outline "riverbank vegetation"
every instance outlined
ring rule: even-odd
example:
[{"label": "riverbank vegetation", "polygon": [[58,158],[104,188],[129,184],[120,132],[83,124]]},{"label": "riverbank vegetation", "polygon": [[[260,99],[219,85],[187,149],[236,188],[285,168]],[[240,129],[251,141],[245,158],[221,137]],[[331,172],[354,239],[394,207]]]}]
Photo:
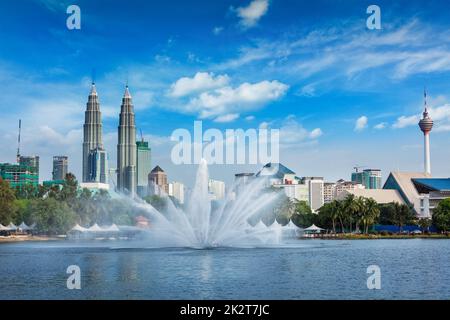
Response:
[{"label": "riverbank vegetation", "polygon": [[72,174],[68,174],[63,185],[56,185],[48,188],[41,186],[33,192],[21,190],[16,192],[10,188],[8,183],[0,178],[0,223],[5,225],[13,222],[18,226],[22,221],[29,225],[35,224],[37,233],[51,235],[64,234],[77,223],[87,226],[96,223],[106,225],[112,224],[129,225],[134,223],[134,217],[142,213],[138,208],[129,205],[120,199],[112,199],[107,191],[101,190],[94,193],[86,189],[80,189],[76,177]]},{"label": "riverbank vegetation", "polygon": [[[399,234],[403,234],[405,226],[418,226],[423,233],[428,233],[432,225],[439,231],[444,233],[450,231],[450,199],[443,200],[434,211],[433,219],[418,219],[412,207],[407,205],[398,203],[378,204],[371,198],[357,197],[350,195],[343,200],[335,200],[322,206],[317,213],[313,213],[305,201],[298,201],[287,197],[283,197],[276,211],[275,219],[282,224],[287,224],[290,220],[299,227],[304,228],[308,227],[314,224],[323,228],[334,234],[354,234],[377,235],[381,237],[395,236],[393,232],[378,232],[374,231],[374,225],[389,225],[396,226]],[[271,219],[263,218],[263,223]]]}]

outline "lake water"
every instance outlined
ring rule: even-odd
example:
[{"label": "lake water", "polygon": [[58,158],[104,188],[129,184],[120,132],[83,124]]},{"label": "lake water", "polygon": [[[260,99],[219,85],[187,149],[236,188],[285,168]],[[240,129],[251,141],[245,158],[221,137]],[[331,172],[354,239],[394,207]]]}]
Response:
[{"label": "lake water", "polygon": [[[450,240],[408,240],[368,240],[346,241],[300,240],[295,242],[295,247],[277,248],[223,248],[204,250],[181,248],[150,249],[124,248],[129,243],[111,242],[97,243],[88,246],[82,243],[52,242],[0,243],[0,299],[450,299]],[[81,270],[81,290],[69,290],[66,286],[67,277],[66,270],[69,265],[78,265]],[[381,270],[381,290],[371,290],[367,288],[367,269],[368,265],[378,265]]]}]

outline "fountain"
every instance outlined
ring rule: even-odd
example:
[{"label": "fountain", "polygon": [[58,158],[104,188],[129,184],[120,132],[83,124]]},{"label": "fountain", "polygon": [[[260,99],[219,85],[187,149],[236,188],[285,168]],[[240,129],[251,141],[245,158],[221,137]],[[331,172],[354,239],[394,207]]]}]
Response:
[{"label": "fountain", "polygon": [[[184,209],[175,206],[169,197],[165,196],[167,205],[165,210],[159,211],[141,199],[133,200],[126,198],[142,211],[146,212],[151,221],[151,227],[146,234],[146,239],[152,246],[163,247],[191,247],[196,248],[265,246],[278,245],[280,240],[280,228],[274,227],[266,227],[260,220],[263,213],[273,209],[276,203],[279,193],[268,190],[266,177],[257,178],[247,184],[244,188],[240,188],[238,193],[233,192],[237,189],[234,185],[217,208],[212,208],[210,195],[208,191],[208,169],[206,161],[202,160],[199,166],[193,191]],[[253,227],[248,221],[257,221]]]}]

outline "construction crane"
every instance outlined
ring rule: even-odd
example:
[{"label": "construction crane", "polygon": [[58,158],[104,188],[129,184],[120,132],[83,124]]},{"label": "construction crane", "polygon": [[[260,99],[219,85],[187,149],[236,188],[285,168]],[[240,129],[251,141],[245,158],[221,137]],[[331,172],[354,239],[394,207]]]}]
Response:
[{"label": "construction crane", "polygon": [[144,137],[143,136],[142,129],[140,129],[140,131],[141,141],[144,142]]},{"label": "construction crane", "polygon": [[17,163],[20,163],[20,151],[21,135],[21,119],[19,119],[19,123],[18,140],[18,145],[16,159]]},{"label": "construction crane", "polygon": [[366,168],[367,166],[356,165],[352,168],[354,169],[356,173],[360,172],[360,169]]}]

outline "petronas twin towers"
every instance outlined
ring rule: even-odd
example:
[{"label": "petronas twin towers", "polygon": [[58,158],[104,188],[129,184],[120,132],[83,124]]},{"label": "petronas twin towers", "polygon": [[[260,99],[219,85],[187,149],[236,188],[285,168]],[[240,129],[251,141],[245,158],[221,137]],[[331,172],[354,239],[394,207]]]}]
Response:
[{"label": "petronas twin towers", "polygon": [[[85,115],[83,150],[83,168],[82,179],[84,183],[94,182],[99,183],[108,183],[108,171],[106,151],[104,150],[102,138],[102,124],[99,99],[94,82],[92,83],[91,90],[88,99]],[[136,194],[136,187],[137,183],[136,174],[136,133],[135,118],[132,101],[128,86],[126,87],[122,102],[118,130],[117,159],[117,190],[121,192],[126,192],[132,195]]]}]

